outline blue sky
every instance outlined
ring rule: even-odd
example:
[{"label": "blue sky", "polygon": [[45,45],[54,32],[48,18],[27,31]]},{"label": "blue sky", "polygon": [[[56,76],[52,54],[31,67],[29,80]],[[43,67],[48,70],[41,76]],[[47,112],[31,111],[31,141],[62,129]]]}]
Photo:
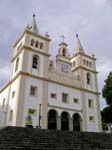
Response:
[{"label": "blue sky", "polygon": [[[99,87],[100,93],[104,84],[104,80],[105,80],[109,72],[112,71],[112,13],[112,0],[18,0],[20,1],[12,0],[1,0],[0,3],[0,61],[0,86],[7,82],[10,76],[10,62],[13,51],[13,45],[14,41],[18,38],[32,18],[32,13],[35,13],[40,34],[44,34],[45,32],[49,33],[52,40],[50,47],[50,52],[53,53],[53,58],[57,53],[58,45],[61,39],[60,36],[63,35],[67,38],[65,39],[69,46],[68,48],[70,53],[72,54],[74,49],[75,41],[75,36],[77,32],[78,34],[84,49],[87,54],[95,54],[97,58],[97,69],[99,73],[98,76]],[[105,107],[105,102],[100,95],[101,108]]]}]

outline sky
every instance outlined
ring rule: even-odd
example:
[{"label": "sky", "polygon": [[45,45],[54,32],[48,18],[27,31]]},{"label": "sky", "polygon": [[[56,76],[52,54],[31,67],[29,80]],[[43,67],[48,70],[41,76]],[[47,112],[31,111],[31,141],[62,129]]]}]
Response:
[{"label": "sky", "polygon": [[[40,34],[44,34],[48,32],[52,40],[50,44],[50,51],[53,55],[52,54],[53,59],[57,53],[58,45],[61,40],[61,35],[64,35],[66,37],[65,40],[68,45],[68,51],[72,54],[74,49],[75,43],[75,37],[78,32],[81,43],[84,49],[85,53],[90,54],[94,53],[97,58],[97,71],[99,72],[98,77],[99,91],[101,92],[104,85],[104,81],[109,73],[112,69],[112,0],[17,0],[0,0],[0,58],[0,86],[4,85],[9,79],[10,75],[11,66],[10,62],[13,52],[13,45],[15,41],[21,34],[32,18],[32,14],[35,13],[39,31]],[[105,101],[100,94],[100,101],[101,109],[105,107]]]}]

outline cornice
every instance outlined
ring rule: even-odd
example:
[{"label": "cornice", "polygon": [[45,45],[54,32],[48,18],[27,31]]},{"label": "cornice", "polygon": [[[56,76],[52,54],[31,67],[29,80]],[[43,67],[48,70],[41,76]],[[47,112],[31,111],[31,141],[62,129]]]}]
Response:
[{"label": "cornice", "polygon": [[13,46],[14,49],[20,41],[22,39],[26,32],[24,31],[21,35],[15,42]]},{"label": "cornice", "polygon": [[42,55],[50,57],[52,55],[38,50],[30,47],[28,46],[23,45],[21,50],[11,59],[11,62],[13,62],[20,54],[23,50],[28,50],[34,52],[38,54],[42,54]]},{"label": "cornice", "polygon": [[65,108],[67,107],[56,106],[49,104],[48,103],[48,107],[56,108],[59,109],[70,110],[71,111],[82,112],[82,109],[78,110],[78,109],[67,108],[69,107]]},{"label": "cornice", "polygon": [[40,38],[49,42],[51,41],[51,39],[47,37],[40,35],[36,33],[32,32],[27,29],[26,28],[25,32],[35,36],[35,37]]},{"label": "cornice", "polygon": [[71,70],[74,71],[75,71],[79,69],[83,69],[90,72],[97,74],[98,72],[87,68],[80,65],[81,66],[79,66]]},{"label": "cornice", "polygon": [[21,72],[18,72],[14,78],[10,80],[9,81],[9,82],[0,89],[0,93],[4,90],[13,82],[21,75]]},{"label": "cornice", "polygon": [[28,46],[25,46],[24,44],[23,49],[29,50],[36,53],[42,54],[42,55],[50,57],[51,55],[51,54],[43,52],[44,51],[40,51],[34,48],[32,48]]},{"label": "cornice", "polygon": [[72,64],[70,61],[70,59],[66,60],[68,61],[58,58],[56,58],[56,62],[59,61],[66,63],[70,65]]},{"label": "cornice", "polygon": [[92,56],[88,55],[84,53],[78,52],[80,53],[72,54],[74,55],[70,58],[73,59],[75,57],[79,55],[81,55],[93,60],[96,60],[96,58]]},{"label": "cornice", "polygon": [[37,79],[41,79],[40,80],[46,81],[60,85],[68,87],[82,91],[88,92],[94,94],[98,95],[101,93],[98,92],[89,90],[81,87],[73,86],[70,85],[65,83],[62,83],[58,81],[59,82],[50,79],[48,78],[36,76],[29,73],[23,72],[24,71],[19,71],[14,78],[7,83],[0,91],[0,93],[6,88],[14,81],[21,75],[23,75]]},{"label": "cornice", "polygon": [[47,37],[39,35],[40,34],[34,33],[32,32],[27,29],[25,29],[23,33],[21,35],[15,42],[13,46],[14,48],[16,46],[25,34],[26,33],[30,34],[38,38],[40,38],[49,42],[51,41],[51,39]]}]

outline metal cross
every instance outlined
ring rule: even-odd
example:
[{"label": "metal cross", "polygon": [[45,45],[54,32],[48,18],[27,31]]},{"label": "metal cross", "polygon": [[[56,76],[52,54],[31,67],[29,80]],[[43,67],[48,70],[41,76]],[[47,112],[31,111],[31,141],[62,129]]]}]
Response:
[{"label": "metal cross", "polygon": [[61,34],[62,42],[64,42],[65,37],[66,36],[62,35]]},{"label": "metal cross", "polygon": [[34,19],[36,15],[34,14],[36,13],[33,13],[33,17]]}]

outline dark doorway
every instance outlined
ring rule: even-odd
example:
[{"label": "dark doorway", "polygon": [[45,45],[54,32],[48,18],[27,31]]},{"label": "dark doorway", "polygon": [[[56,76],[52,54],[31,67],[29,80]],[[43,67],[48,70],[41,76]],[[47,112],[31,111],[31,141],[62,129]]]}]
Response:
[{"label": "dark doorway", "polygon": [[76,131],[80,131],[80,123],[81,119],[80,115],[76,113],[76,114],[73,115],[73,130]]},{"label": "dark doorway", "polygon": [[69,130],[69,116],[67,112],[63,112],[61,115],[61,130]]},{"label": "dark doorway", "polygon": [[48,113],[48,129],[55,129],[53,130],[57,129],[57,114],[55,110],[50,110]]}]

